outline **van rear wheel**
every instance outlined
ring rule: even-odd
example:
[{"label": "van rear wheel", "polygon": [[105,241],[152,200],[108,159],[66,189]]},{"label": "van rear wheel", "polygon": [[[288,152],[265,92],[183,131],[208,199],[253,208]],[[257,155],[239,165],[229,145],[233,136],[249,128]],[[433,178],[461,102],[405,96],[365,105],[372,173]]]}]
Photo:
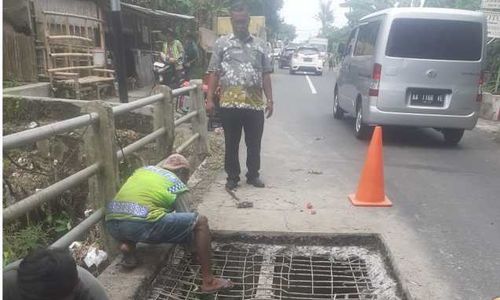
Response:
[{"label": "van rear wheel", "polygon": [[462,138],[464,134],[464,129],[442,129],[442,131],[444,138],[446,144],[451,145],[457,145],[460,141]]},{"label": "van rear wheel", "polygon": [[372,129],[370,126],[366,125],[363,121],[363,116],[362,107],[361,103],[358,103],[356,113],[356,117],[354,129],[355,129],[355,135],[357,139],[363,140],[368,139],[371,133]]},{"label": "van rear wheel", "polygon": [[343,110],[342,109],[339,104],[338,94],[337,90],[335,90],[334,95],[333,111],[333,115],[335,119],[342,119],[344,114]]}]

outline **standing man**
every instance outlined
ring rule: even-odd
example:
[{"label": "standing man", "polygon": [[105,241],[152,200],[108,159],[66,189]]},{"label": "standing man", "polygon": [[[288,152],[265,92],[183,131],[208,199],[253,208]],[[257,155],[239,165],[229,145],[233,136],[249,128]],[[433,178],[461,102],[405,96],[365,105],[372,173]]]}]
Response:
[{"label": "standing man", "polygon": [[[247,148],[247,183],[260,188],[265,186],[264,182],[259,178],[261,142],[264,125],[264,110],[267,114],[267,118],[271,117],[273,110],[272,88],[270,75],[272,68],[268,53],[270,51],[264,41],[249,34],[249,28],[250,18],[247,4],[243,1],[237,0],[231,5],[231,21],[234,33],[220,38],[216,41],[213,53],[208,69],[210,74],[207,101],[207,110],[210,114],[214,114],[214,93],[219,83],[222,90],[220,99],[221,117],[225,138],[225,170],[228,175],[227,179],[226,188],[232,190],[236,188],[240,179],[239,146],[243,128],[245,134],[245,141]],[[268,100],[264,101],[263,92]]]}]

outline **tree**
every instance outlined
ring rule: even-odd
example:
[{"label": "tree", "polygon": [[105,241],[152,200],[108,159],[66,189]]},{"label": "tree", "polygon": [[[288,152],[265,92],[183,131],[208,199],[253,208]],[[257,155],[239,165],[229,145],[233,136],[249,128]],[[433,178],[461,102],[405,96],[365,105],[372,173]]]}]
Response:
[{"label": "tree", "polygon": [[332,25],[334,21],[334,16],[333,12],[331,8],[332,0],[319,0],[319,7],[320,9],[317,15],[316,14],[316,19],[320,21],[321,23],[320,36],[326,36],[332,27]]},{"label": "tree", "polygon": [[460,9],[473,10],[479,10],[480,8],[481,0],[426,0],[424,7],[431,7],[452,8]]},{"label": "tree", "polygon": [[293,41],[296,37],[297,35],[295,26],[285,23],[281,23],[278,31],[276,34],[275,38],[278,40],[289,41]]}]

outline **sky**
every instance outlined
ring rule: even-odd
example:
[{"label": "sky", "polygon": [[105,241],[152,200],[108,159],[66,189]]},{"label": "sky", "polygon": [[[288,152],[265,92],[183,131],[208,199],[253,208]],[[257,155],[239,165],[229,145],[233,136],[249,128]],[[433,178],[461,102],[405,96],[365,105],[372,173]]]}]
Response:
[{"label": "sky", "polygon": [[[294,25],[297,31],[297,41],[302,41],[317,35],[321,26],[320,22],[315,19],[315,15],[319,12],[319,0],[284,0],[284,4],[281,11],[281,15],[286,23]],[[340,8],[339,4],[345,2],[342,0],[333,0],[332,5],[332,9],[334,13],[334,26],[338,27],[342,27],[347,24],[347,20],[344,15],[348,8]]]}]

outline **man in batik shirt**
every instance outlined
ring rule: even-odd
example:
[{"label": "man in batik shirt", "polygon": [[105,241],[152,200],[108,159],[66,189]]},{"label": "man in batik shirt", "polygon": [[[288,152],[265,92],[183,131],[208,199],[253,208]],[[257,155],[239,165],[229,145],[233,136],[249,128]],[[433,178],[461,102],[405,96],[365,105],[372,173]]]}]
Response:
[{"label": "man in batik shirt", "polygon": [[[271,117],[273,110],[272,88],[270,74],[273,70],[268,54],[269,49],[264,41],[256,37],[250,35],[248,27],[250,22],[248,8],[244,1],[235,1],[231,8],[231,21],[234,33],[220,38],[216,41],[213,53],[208,69],[210,73],[209,88],[207,99],[207,111],[212,115],[214,110],[214,93],[219,83],[222,90],[220,99],[221,117],[225,138],[225,170],[228,175],[227,179],[226,188],[232,190],[236,188],[240,179],[240,167],[238,153],[242,130],[245,132],[245,141],[247,148],[247,183],[257,187],[264,187],[265,185],[259,177],[261,142],[264,125],[264,110],[267,114],[267,118]],[[266,98],[264,102],[263,91]]]}]

